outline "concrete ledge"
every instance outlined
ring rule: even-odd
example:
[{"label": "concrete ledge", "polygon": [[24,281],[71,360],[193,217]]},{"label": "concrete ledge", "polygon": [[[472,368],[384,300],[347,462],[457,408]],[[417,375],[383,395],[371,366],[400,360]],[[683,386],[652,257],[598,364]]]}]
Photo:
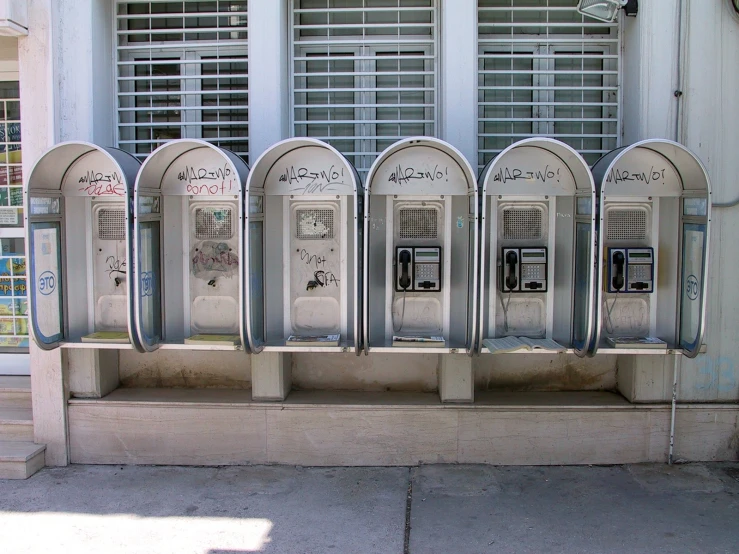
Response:
[{"label": "concrete ledge", "polygon": [[44,467],[44,456],[45,446],[34,444],[30,442],[14,442],[0,441],[0,479],[26,479]]},{"label": "concrete ledge", "polygon": [[[576,464],[606,464],[666,461],[669,442],[670,405],[632,405],[616,394],[601,392],[567,393],[482,393],[473,405],[442,405],[435,393],[393,393],[293,392],[285,402],[253,402],[248,391],[164,389],[119,389],[102,399],[72,399],[69,403],[70,446],[72,463],[121,464],[229,465],[259,463],[360,466],[365,465],[415,465],[421,463],[476,463],[522,465]],[[688,405],[678,408],[676,456],[688,460],[737,460],[739,449],[731,446],[738,442],[739,405]]]}]

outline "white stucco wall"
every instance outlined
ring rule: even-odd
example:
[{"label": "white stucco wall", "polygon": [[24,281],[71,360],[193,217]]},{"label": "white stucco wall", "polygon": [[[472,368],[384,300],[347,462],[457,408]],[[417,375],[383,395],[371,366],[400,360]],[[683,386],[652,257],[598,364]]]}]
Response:
[{"label": "white stucco wall", "polygon": [[[739,104],[736,99],[739,88],[739,18],[733,12],[728,1],[710,2],[694,0],[688,3],[685,16],[686,26],[683,57],[684,63],[681,89],[684,93],[680,117],[679,140],[699,156],[706,166],[712,181],[714,203],[725,203],[739,198]],[[709,351],[693,360],[683,360],[679,397],[707,401],[739,399],[739,310],[735,307],[739,301],[739,289],[735,286],[739,260],[739,206],[714,210],[712,216],[711,254],[706,343]]]}]

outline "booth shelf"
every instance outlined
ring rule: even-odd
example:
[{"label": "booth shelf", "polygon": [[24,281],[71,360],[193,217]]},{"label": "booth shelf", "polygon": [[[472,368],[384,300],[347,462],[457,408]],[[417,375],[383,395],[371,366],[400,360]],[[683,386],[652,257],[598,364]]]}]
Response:
[{"label": "booth shelf", "polygon": [[[667,349],[645,348],[614,348],[609,346],[603,341],[595,354],[596,356],[605,355],[680,355],[684,353],[683,349],[668,345]],[[567,348],[564,352],[557,352],[543,349],[525,350],[519,350],[511,352],[501,353],[496,355],[507,355],[511,354],[518,355],[526,354],[541,355],[575,354],[574,348]],[[480,350],[481,354],[491,354],[490,350],[484,346]],[[700,352],[705,354],[706,350],[706,345],[702,345]]]},{"label": "booth shelf", "polygon": [[244,349],[242,345],[207,345],[209,344],[198,345],[179,343],[170,343],[164,342],[159,344],[158,348],[164,350],[186,350],[193,351],[197,350],[202,351],[243,351]]},{"label": "booth shelf", "polygon": [[440,354],[467,354],[467,347],[462,343],[455,343],[449,344],[448,340],[444,346],[425,347],[403,346],[392,346],[392,340],[386,340],[380,346],[365,345],[365,350],[369,353],[417,353]]},{"label": "booth shelf", "polygon": [[354,352],[355,346],[353,342],[345,341],[340,341],[339,345],[322,346],[315,344],[309,345],[305,344],[301,345],[287,345],[283,342],[277,341],[270,341],[265,344],[263,352],[281,352],[285,353],[298,352],[336,353]]},{"label": "booth shelf", "polygon": [[85,342],[64,342],[60,343],[60,348],[73,349],[101,349],[124,350],[133,350],[134,346],[130,343],[119,343]]}]

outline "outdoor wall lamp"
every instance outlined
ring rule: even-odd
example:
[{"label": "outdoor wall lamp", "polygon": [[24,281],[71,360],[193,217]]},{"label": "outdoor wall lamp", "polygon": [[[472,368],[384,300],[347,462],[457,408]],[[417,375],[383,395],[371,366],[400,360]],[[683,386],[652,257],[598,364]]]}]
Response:
[{"label": "outdoor wall lamp", "polygon": [[[620,9],[624,9],[627,16],[635,16],[638,11],[638,0],[579,0],[577,7],[578,13],[605,22],[614,22]],[[739,0],[734,0],[735,4]]]}]

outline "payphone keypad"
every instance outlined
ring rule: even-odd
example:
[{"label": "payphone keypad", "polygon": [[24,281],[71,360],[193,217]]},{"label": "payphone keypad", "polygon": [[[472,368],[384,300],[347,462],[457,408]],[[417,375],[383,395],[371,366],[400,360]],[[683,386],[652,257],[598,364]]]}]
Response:
[{"label": "payphone keypad", "polygon": [[535,280],[541,280],[546,278],[545,272],[546,270],[546,264],[522,264],[521,276],[522,280],[526,281]]},{"label": "payphone keypad", "polygon": [[641,264],[643,265],[629,265],[629,281],[636,280],[652,280],[651,270],[651,266]]},{"label": "payphone keypad", "polygon": [[436,263],[431,264],[417,263],[416,266],[416,271],[415,275],[417,280],[439,280],[439,265]]}]

